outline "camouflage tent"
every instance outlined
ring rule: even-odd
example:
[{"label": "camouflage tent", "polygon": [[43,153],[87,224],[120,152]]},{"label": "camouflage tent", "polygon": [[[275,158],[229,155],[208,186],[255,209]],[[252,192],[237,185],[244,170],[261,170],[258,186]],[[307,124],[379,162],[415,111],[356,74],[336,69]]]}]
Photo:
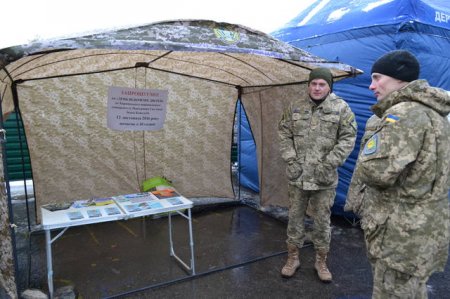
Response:
[{"label": "camouflage tent", "polygon": [[[126,193],[138,191],[140,182],[146,178],[162,175],[172,180],[177,189],[187,197],[234,197],[231,179],[230,160],[234,112],[237,99],[241,97],[251,124],[258,150],[262,204],[287,205],[286,183],[276,141],[276,125],[284,104],[303,93],[310,70],[319,66],[331,67],[335,79],[352,76],[360,72],[347,65],[326,61],[257,31],[239,25],[203,20],[176,20],[74,38],[40,42],[0,50],[0,57],[7,63],[0,71],[0,91],[3,115],[12,112],[15,106],[20,109],[30,152],[37,207],[45,203]],[[116,131],[108,128],[106,119],[108,91],[109,86],[164,90],[168,92],[167,113],[163,129],[155,131]]]}]

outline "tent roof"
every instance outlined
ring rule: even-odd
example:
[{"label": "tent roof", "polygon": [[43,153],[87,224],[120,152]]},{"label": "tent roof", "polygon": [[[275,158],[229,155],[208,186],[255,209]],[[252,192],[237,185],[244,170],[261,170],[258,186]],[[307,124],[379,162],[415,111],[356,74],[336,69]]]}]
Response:
[{"label": "tent roof", "polygon": [[[331,67],[335,79],[343,78],[361,73],[362,72],[346,64],[328,61],[280,41],[266,34],[243,26],[206,20],[176,20],[155,23],[132,28],[115,30],[91,35],[55,40],[40,41],[26,45],[16,46],[0,50],[0,59],[10,64],[6,68],[12,80],[32,80],[38,78],[64,76],[115,70],[109,65],[123,69],[141,66],[150,68],[237,86],[267,86],[285,84],[293,84],[306,81],[310,70],[319,66]],[[99,55],[104,56],[103,60],[93,60],[92,58]],[[122,61],[124,54],[130,54]],[[109,64],[107,60],[114,61],[114,64]],[[72,67],[75,61],[77,67]]]},{"label": "tent roof", "polygon": [[[357,1],[335,0],[331,1],[327,0],[318,0],[290,21],[281,29],[272,34],[277,38],[290,41],[340,32],[358,28],[411,22],[415,22],[428,25],[438,28],[450,29],[450,3],[446,1],[436,0],[363,0]],[[288,27],[292,30],[287,32]],[[299,29],[297,32],[295,28]]]}]

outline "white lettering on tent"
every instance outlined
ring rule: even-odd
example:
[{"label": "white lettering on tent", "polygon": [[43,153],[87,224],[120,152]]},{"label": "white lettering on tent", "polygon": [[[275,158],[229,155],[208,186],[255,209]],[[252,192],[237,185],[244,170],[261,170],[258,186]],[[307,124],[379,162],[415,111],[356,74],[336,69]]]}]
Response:
[{"label": "white lettering on tent", "polygon": [[442,12],[436,11],[435,14],[435,21],[438,22],[443,22],[448,23],[450,19],[450,15],[446,14]]},{"label": "white lettering on tent", "polygon": [[152,131],[162,129],[165,121],[168,92],[167,90],[147,89],[142,89],[118,87],[110,86],[108,92],[107,119],[107,125],[109,129],[124,131],[128,130],[135,131],[141,131],[148,130]]}]

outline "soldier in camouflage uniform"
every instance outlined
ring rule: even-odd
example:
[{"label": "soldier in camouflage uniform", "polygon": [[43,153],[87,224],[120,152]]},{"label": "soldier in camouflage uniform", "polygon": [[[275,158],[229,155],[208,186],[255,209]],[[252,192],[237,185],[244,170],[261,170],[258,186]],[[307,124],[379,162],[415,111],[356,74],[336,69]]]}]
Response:
[{"label": "soldier in camouflage uniform", "polygon": [[308,204],[314,223],[313,230],[311,238],[316,252],[315,268],[321,281],[328,282],[332,281],[332,276],[326,264],[327,255],[330,247],[331,229],[330,224],[331,208],[334,201],[338,180],[337,167],[342,165],[354,147],[357,128],[354,114],[346,102],[332,93],[333,78],[330,70],[323,68],[318,68],[311,71],[308,84],[309,99],[297,99],[286,109],[279,123],[280,146],[282,158],[287,164],[286,171],[289,181],[288,187],[290,204],[287,237],[288,259],[281,272],[283,277],[292,277],[300,265],[299,256],[299,250],[303,245],[305,236],[304,219]]},{"label": "soldier in camouflage uniform", "polygon": [[378,102],[371,107],[377,118],[371,121],[364,146],[360,152],[346,204],[346,209],[354,211],[362,216],[361,225],[364,231],[368,256],[372,266],[374,279],[373,288],[373,298],[427,298],[426,282],[433,272],[443,270],[448,257],[449,241],[449,204],[448,200],[450,159],[450,126],[446,117],[450,111],[450,96],[446,91],[431,86],[424,80],[418,80],[420,67],[416,58],[410,52],[399,50],[387,53],[376,61],[372,68],[372,82],[369,88],[375,92]]}]

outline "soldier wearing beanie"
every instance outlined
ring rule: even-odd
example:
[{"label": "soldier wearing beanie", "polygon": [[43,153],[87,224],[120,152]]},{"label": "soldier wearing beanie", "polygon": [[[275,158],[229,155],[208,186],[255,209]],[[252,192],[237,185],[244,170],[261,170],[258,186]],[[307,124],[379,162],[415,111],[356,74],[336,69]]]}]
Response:
[{"label": "soldier wearing beanie", "polygon": [[315,268],[320,280],[324,282],[332,282],[332,275],[327,266],[326,261],[330,247],[331,230],[330,225],[331,208],[334,201],[338,179],[337,168],[343,164],[354,147],[357,129],[355,117],[348,104],[341,98],[332,93],[333,79],[331,71],[325,68],[316,68],[311,71],[308,82],[308,97],[295,100],[285,111],[280,121],[278,130],[280,142],[281,155],[286,164],[290,205],[287,232],[287,241],[288,256],[287,261],[281,271],[281,275],[287,278],[292,277],[300,266],[299,250],[303,245],[305,237],[304,221],[307,207],[314,221],[312,240],[316,253]]},{"label": "soldier wearing beanie", "polygon": [[308,85],[315,79],[321,79],[325,80],[328,85],[330,89],[330,91],[332,91],[333,85],[333,77],[329,69],[325,68],[316,68],[311,71],[309,76]]},{"label": "soldier wearing beanie", "polygon": [[371,74],[376,73],[380,73],[405,82],[409,82],[419,79],[420,67],[419,63],[414,55],[407,51],[403,50],[398,50],[387,53],[377,60],[373,65],[371,70]]},{"label": "soldier wearing beanie", "polygon": [[347,198],[345,209],[353,211],[362,217],[361,223],[366,239],[367,254],[373,270],[373,298],[427,298],[426,282],[434,272],[443,270],[448,259],[450,218],[448,200],[450,164],[450,126],[446,117],[450,111],[450,95],[444,90],[430,86],[426,80],[419,79],[420,65],[415,56],[408,51],[399,50],[386,53],[374,63],[371,71],[372,81],[369,87],[373,92],[378,101],[371,108],[375,115],[369,119]]}]

